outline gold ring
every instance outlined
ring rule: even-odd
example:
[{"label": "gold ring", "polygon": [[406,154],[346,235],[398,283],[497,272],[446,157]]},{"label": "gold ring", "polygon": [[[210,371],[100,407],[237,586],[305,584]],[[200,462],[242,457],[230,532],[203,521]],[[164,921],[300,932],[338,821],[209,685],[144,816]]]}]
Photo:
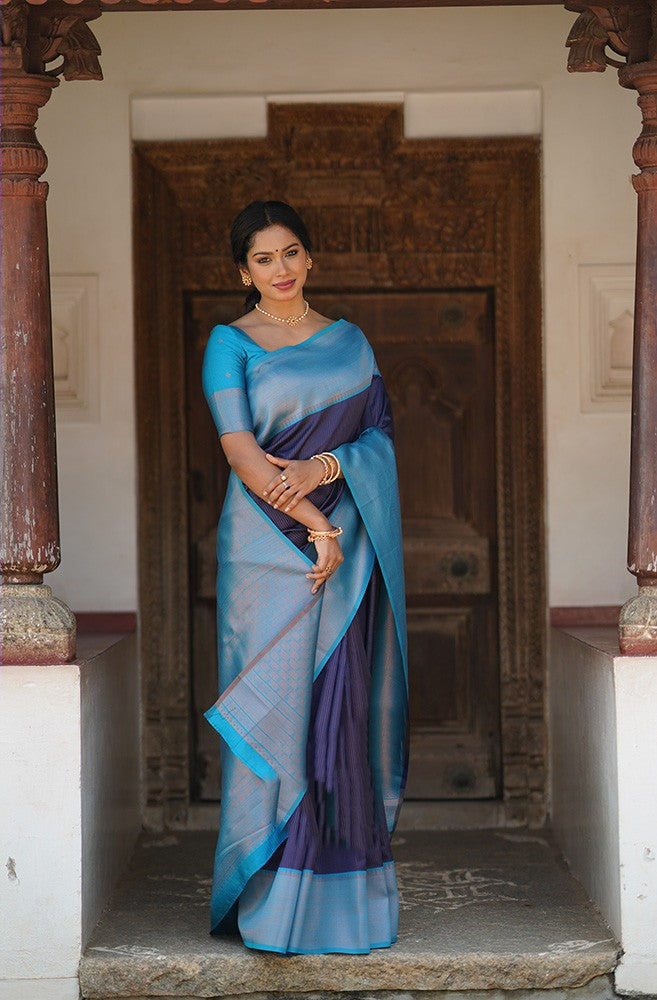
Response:
[{"label": "gold ring", "polygon": [[281,480],[282,482],[286,482],[287,478],[283,472],[280,475]]}]

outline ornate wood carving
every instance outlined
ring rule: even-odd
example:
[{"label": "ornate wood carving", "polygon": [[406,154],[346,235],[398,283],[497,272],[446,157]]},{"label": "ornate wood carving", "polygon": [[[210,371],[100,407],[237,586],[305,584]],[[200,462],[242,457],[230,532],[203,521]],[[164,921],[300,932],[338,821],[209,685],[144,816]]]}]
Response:
[{"label": "ornate wood carving", "polygon": [[[598,7],[578,4],[575,9],[582,10],[584,5],[596,19],[598,36],[605,32],[608,44],[627,57],[624,63],[610,62],[619,68],[620,85],[637,91],[643,126],[633,148],[634,159],[641,172],[632,179],[638,198],[638,212],[632,396],[632,425],[628,559],[628,570],[638,578],[639,594],[626,603],[621,612],[619,623],[620,650],[626,654],[653,655],[657,654],[657,506],[654,501],[657,490],[657,451],[654,446],[657,423],[657,312],[654,305],[657,300],[657,10],[654,4],[638,0],[632,4]],[[585,70],[605,67],[588,65],[583,59],[570,68]],[[602,59],[599,46],[593,61]]]},{"label": "ornate wood carving", "polygon": [[23,0],[9,0],[0,6],[0,33],[3,49],[3,66],[10,65],[31,75],[63,76],[67,80],[103,79],[98,58],[101,49],[86,22],[100,17],[101,7],[98,0],[85,0],[73,5],[62,0],[51,0],[35,6]]},{"label": "ornate wood carving", "polygon": [[[180,10],[182,5],[187,9],[195,10],[250,9],[261,6],[270,9],[325,9],[329,6],[335,8],[384,8],[472,6],[523,6],[532,0],[103,0],[102,7],[107,11]],[[561,0],[533,0],[534,5],[553,5]],[[35,3],[39,0],[28,0]]]},{"label": "ornate wood carving", "polygon": [[61,64],[47,70],[50,74],[63,75],[65,80],[102,80],[102,73],[98,58],[101,51],[96,39],[86,22],[101,15],[99,5],[88,1],[71,11],[67,3],[55,4],[51,1],[46,5],[47,11],[40,7],[37,19],[40,28],[41,46],[41,57],[46,67],[57,58],[61,58]]},{"label": "ornate wood carving", "polygon": [[49,187],[39,180],[47,165],[45,154],[36,137],[34,127],[40,107],[46,103],[58,81],[42,76],[28,76],[19,65],[21,47],[10,45],[2,49],[1,168],[2,213],[0,221],[2,241],[2,379],[1,400],[2,503],[0,507],[0,566],[5,583],[42,583],[43,573],[56,568],[60,560],[58,519],[52,357],[45,199]]},{"label": "ornate wood carving", "polygon": [[[100,13],[100,8],[86,3],[65,14],[65,4],[48,3],[36,9],[20,0],[11,0],[0,10],[1,130],[0,136],[2,281],[2,368],[0,392],[0,445],[2,472],[2,503],[0,507],[0,566],[3,581],[1,606],[4,662],[61,662],[72,658],[75,652],[75,621],[69,610],[52,596],[49,588],[40,586],[44,573],[54,569],[60,561],[57,489],[57,476],[46,201],[48,186],[39,179],[47,167],[46,156],[36,137],[35,126],[40,108],[46,104],[61,72],[70,79],[94,74],[87,55],[90,43],[85,20]],[[62,57],[62,65],[48,71],[47,66],[58,55]]]},{"label": "ornate wood carving", "polygon": [[[215,229],[213,204],[235,213],[249,200],[264,194],[288,199],[302,211],[315,238],[319,266],[312,272],[315,290],[494,288],[496,341],[496,416],[499,630],[504,797],[509,821],[541,822],[545,806],[544,740],[545,592],[543,561],[542,399],[539,272],[525,261],[540,260],[538,146],[535,140],[403,140],[399,106],[271,106],[269,140],[137,144],[135,156],[135,258],[137,262],[137,381],[139,456],[141,631],[146,706],[149,821],[173,825],[184,822],[189,802],[189,725],[188,578],[186,525],[186,458],[181,316],[184,290],[237,289],[225,231]],[[362,144],[335,142],[339,131],[362,137]],[[424,198],[430,206],[430,223],[415,207]],[[325,187],[314,180],[323,171]]]},{"label": "ornate wood carving", "polygon": [[1,110],[2,244],[2,438],[3,494],[0,515],[0,558],[4,582],[40,583],[44,573],[59,564],[59,550],[48,265],[45,202],[49,186],[39,180],[48,165],[45,154],[36,137],[35,126],[40,107],[45,105],[58,81],[41,75],[32,75],[25,71],[28,11],[16,1],[7,8],[2,24],[1,64],[3,97]]},{"label": "ornate wood carving", "polygon": [[136,302],[137,427],[139,474],[139,512],[140,646],[143,682],[146,800],[147,814],[153,822],[171,826],[185,824],[189,803],[189,627],[187,517],[184,394],[184,339],[182,327],[181,242],[181,212],[162,174],[141,157],[136,161],[139,192],[135,197],[134,241]]},{"label": "ornate wood carving", "polygon": [[618,4],[607,7],[590,4],[566,4],[567,9],[582,12],[575,22],[568,36],[566,44],[569,49],[568,68],[569,72],[603,72],[608,66],[619,67],[624,65],[624,61],[619,61],[608,54],[607,49],[620,56],[627,57],[629,49],[628,44],[629,11],[627,5]]},{"label": "ornate wood carving", "polygon": [[[270,9],[325,9],[328,5],[337,8],[395,8],[416,7],[522,6],[530,4],[535,5],[554,5],[561,0],[488,0],[101,0],[101,10],[106,11],[140,11],[153,10],[160,11],[185,9],[194,10],[251,9],[264,6]],[[69,6],[74,8],[86,0],[65,0]],[[39,5],[43,0],[25,0],[30,5]],[[0,0],[1,6],[11,0]]]},{"label": "ornate wood carving", "polygon": [[640,593],[624,605],[619,620],[619,641],[622,652],[635,655],[655,655],[657,651],[657,514],[654,501],[657,490],[657,450],[654,445],[657,428],[657,386],[655,382],[657,367],[657,272],[657,58],[650,62],[629,63],[618,73],[622,86],[637,90],[643,123],[641,132],[633,147],[633,158],[641,172],[632,179],[638,198],[637,252],[635,298],[629,527],[628,546],[628,568],[637,578]]}]

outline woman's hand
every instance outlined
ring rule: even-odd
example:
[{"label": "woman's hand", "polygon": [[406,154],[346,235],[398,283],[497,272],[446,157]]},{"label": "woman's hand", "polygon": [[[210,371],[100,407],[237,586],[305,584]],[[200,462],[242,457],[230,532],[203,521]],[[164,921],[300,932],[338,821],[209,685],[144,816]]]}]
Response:
[{"label": "woman's hand", "polygon": [[312,571],[305,576],[313,581],[312,594],[316,593],[319,588],[335,571],[345,559],[336,537],[328,539],[319,539],[314,542],[318,557]]},{"label": "woman's hand", "polygon": [[263,493],[264,498],[276,509],[280,508],[287,512],[291,511],[301,499],[305,497],[318,486],[325,473],[323,463],[316,459],[304,460],[290,460],[266,454],[267,461],[281,470],[267,485]]}]

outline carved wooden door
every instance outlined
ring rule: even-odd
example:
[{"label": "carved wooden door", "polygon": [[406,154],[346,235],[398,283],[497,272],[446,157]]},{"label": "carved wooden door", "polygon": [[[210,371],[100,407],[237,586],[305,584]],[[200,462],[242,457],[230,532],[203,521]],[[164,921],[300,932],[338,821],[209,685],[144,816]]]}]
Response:
[{"label": "carved wooden door", "polygon": [[[313,305],[328,316],[350,318],[364,329],[373,346],[393,404],[403,518],[409,635],[411,739],[408,799],[495,798],[500,787],[497,627],[497,603],[494,585],[496,546],[493,338],[492,311],[486,290],[454,292],[312,294]],[[240,312],[240,298],[196,295],[190,301],[187,345],[189,484],[192,560],[192,650],[196,719],[216,696],[216,665],[214,621],[214,544],[216,520],[225,488],[227,469],[217,446],[215,432],[199,391],[202,352],[212,325],[230,320]],[[202,799],[218,795],[218,755],[215,735],[208,727],[197,732],[197,792]]]},{"label": "carved wooden door", "polygon": [[191,759],[192,799],[204,801],[217,800],[220,794],[219,746],[216,734],[202,715],[217,699],[216,568],[216,529],[230,471],[217,437],[217,432],[201,389],[202,359],[210,331],[216,323],[229,323],[243,311],[243,296],[195,296],[186,300],[185,333],[185,369],[188,471],[190,634],[192,729],[193,749]]},{"label": "carved wooden door", "polygon": [[135,153],[136,366],[139,449],[140,647],[143,666],[149,822],[184,825],[191,800],[216,798],[219,786],[217,738],[201,715],[216,697],[214,618],[214,531],[227,475],[200,387],[200,361],[211,325],[240,315],[242,299],[227,237],[231,219],[252,198],[280,197],[299,209],[313,238],[312,302],[327,314],[353,316],[372,340],[394,401],[403,495],[411,664],[412,754],[409,797],[499,797],[507,822],[540,824],[544,816],[545,748],[544,700],[545,612],[540,283],[540,142],[528,136],[491,139],[405,139],[402,107],[397,105],[269,104],[266,138],[136,144]]}]

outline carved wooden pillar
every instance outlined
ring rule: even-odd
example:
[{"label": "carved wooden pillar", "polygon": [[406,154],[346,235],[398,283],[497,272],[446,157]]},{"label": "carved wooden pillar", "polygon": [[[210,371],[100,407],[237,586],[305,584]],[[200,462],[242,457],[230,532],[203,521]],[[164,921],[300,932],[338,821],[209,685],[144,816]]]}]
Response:
[{"label": "carved wooden pillar", "polygon": [[638,213],[633,378],[628,567],[637,577],[640,593],[625,604],[620,615],[619,634],[621,650],[629,654],[650,655],[657,653],[657,62],[629,64],[618,73],[622,85],[636,89],[643,118],[643,129],[633,148],[634,159],[641,172],[632,179],[638,198]]},{"label": "carved wooden pillar", "polygon": [[[6,663],[65,662],[75,656],[75,621],[71,611],[42,584],[43,574],[56,568],[60,562],[48,248],[46,214],[47,184],[39,180],[48,162],[34,132],[38,114],[58,84],[57,74],[62,71],[66,78],[100,78],[93,64],[98,47],[84,21],[98,13],[85,5],[68,12],[61,3],[31,7],[23,0],[12,0],[2,8],[0,62],[2,97],[0,108],[0,176],[2,207],[0,215],[1,263],[1,295],[0,462],[2,477],[0,512],[0,612],[1,662]],[[62,62],[50,73],[45,65],[59,56]]]},{"label": "carved wooden pillar", "polygon": [[[621,651],[633,655],[657,655],[657,60],[655,50],[657,14],[654,4],[638,1],[602,7],[579,3],[566,6],[570,9],[582,11],[569,36],[569,71],[603,71],[609,64],[618,69],[621,86],[637,90],[644,126],[633,148],[634,161],[641,170],[632,180],[638,196],[638,215],[633,368],[631,458],[628,551],[628,570],[637,577],[639,593],[625,604],[620,614],[619,639]],[[625,59],[621,61],[608,55],[609,50]]]}]

